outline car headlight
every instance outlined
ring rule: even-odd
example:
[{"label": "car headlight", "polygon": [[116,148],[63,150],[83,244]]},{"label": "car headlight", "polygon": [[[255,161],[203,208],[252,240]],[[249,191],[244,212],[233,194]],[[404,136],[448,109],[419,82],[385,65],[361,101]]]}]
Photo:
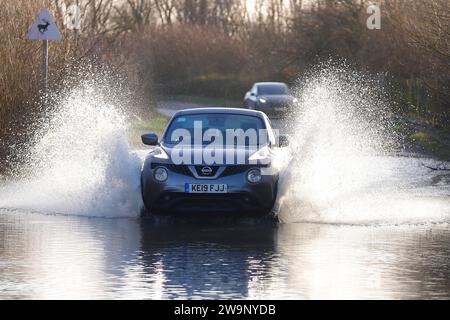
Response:
[{"label": "car headlight", "polygon": [[257,151],[251,155],[248,159],[252,164],[257,162],[261,164],[270,164],[271,160],[270,153],[268,146],[265,146]]},{"label": "car headlight", "polygon": [[251,183],[257,183],[262,180],[260,179],[262,178],[261,171],[258,169],[251,169],[247,174],[247,180]]},{"label": "car headlight", "polygon": [[267,100],[263,98],[259,98],[259,102],[263,103],[263,104],[267,102]]},{"label": "car headlight", "polygon": [[154,177],[157,181],[162,182],[166,181],[168,177],[168,173],[167,169],[162,167],[159,167],[155,169],[154,173]]}]

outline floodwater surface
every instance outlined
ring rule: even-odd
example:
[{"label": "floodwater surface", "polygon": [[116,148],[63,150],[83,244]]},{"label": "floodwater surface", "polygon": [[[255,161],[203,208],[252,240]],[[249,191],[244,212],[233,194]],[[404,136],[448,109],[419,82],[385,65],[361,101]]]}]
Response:
[{"label": "floodwater surface", "polygon": [[156,223],[152,221],[136,219],[108,219],[34,214],[1,210],[0,216],[0,299],[232,299],[383,299],[450,298],[450,229],[449,224],[396,226],[352,226],[298,223],[270,225],[253,222],[213,223]]}]

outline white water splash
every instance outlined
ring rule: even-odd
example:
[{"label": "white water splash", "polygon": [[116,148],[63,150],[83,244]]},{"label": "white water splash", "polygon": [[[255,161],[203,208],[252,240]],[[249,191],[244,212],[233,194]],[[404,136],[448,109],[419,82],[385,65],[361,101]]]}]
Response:
[{"label": "white water splash", "polygon": [[277,209],[281,220],[285,222],[306,222],[356,224],[385,224],[441,222],[450,220],[450,190],[447,185],[434,185],[431,180],[435,174],[422,165],[423,161],[434,161],[407,157],[400,157],[393,154],[393,150],[398,138],[394,136],[389,119],[389,105],[378,85],[346,67],[326,66],[306,77],[304,84],[298,91],[298,97],[302,106],[293,125],[293,137],[288,159],[292,159],[282,171]]},{"label": "white water splash", "polygon": [[130,153],[126,135],[126,117],[104,92],[96,89],[95,81],[88,81],[63,96],[48,118],[47,123],[42,123],[42,130],[36,134],[30,151],[24,154],[25,165],[21,165],[22,176],[0,188],[0,208],[16,209],[36,212],[108,217],[133,217],[138,215],[141,204],[140,189],[140,161],[138,157]]},{"label": "white water splash", "polygon": [[[297,94],[303,108],[294,117],[292,145],[285,159],[290,159],[282,171],[277,205],[280,219],[285,222],[304,222],[358,224],[391,224],[445,222],[450,221],[450,190],[447,179],[433,179],[437,174],[425,168],[422,161],[432,165],[433,160],[397,156],[392,153],[395,143],[389,123],[389,106],[378,90],[378,85],[346,68],[324,68],[306,77]],[[126,136],[126,116],[118,107],[112,88],[98,88],[96,81],[87,81],[62,97],[31,143],[31,151],[22,153],[25,164],[20,167],[21,176],[0,187],[0,209],[16,209],[20,211],[104,217],[137,217],[142,206],[139,183],[141,160],[129,148]]]}]

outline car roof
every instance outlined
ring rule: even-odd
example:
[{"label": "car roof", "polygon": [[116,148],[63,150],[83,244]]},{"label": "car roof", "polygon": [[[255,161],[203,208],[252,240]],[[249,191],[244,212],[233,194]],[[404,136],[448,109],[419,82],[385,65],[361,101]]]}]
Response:
[{"label": "car roof", "polygon": [[254,84],[257,85],[282,85],[287,86],[287,84],[283,82],[258,82]]},{"label": "car roof", "polygon": [[240,108],[218,107],[205,107],[201,108],[185,109],[177,112],[174,116],[186,115],[203,114],[223,114],[244,115],[256,116],[259,117],[264,118],[264,114],[260,111],[246,109]]}]

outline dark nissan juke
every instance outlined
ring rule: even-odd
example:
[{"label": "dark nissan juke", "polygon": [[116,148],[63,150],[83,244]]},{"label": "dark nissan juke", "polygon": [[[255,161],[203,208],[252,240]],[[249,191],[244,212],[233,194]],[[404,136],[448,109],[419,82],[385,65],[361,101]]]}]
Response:
[{"label": "dark nissan juke", "polygon": [[[201,108],[181,111],[175,114],[169,123],[161,140],[154,134],[146,134],[142,136],[143,143],[155,147],[147,156],[142,169],[141,181],[142,195],[145,207],[151,214],[194,213],[221,213],[265,216],[270,213],[277,195],[278,172],[272,164],[274,158],[280,147],[288,145],[286,137],[277,137],[267,116],[262,112],[244,109],[224,108]],[[231,142],[224,143],[221,137],[228,137],[233,133]],[[253,132],[257,132],[258,136],[255,141]]]}]

